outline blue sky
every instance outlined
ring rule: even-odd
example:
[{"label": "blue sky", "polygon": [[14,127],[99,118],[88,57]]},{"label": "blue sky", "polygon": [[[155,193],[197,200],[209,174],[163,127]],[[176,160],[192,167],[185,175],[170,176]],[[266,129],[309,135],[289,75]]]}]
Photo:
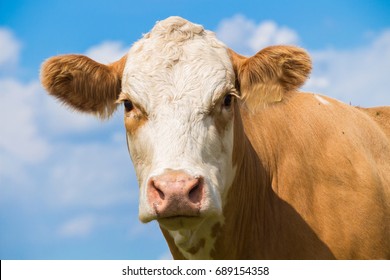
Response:
[{"label": "blue sky", "polygon": [[86,54],[101,62],[108,62],[119,57],[127,51],[131,44],[152,28],[155,22],[172,15],[179,15],[215,31],[220,39],[238,52],[250,55],[270,44],[293,44],[306,48],[312,56],[314,69],[311,77],[303,89],[317,92],[360,106],[390,105],[390,4],[386,1],[152,1],[104,1],[98,0],[36,1],[2,0],[0,4],[0,259],[159,259],[169,257],[168,249],[156,223],[144,225],[138,221],[138,186],[127,150],[121,109],[108,121],[102,122],[91,117],[68,111],[46,95],[39,83],[39,67],[43,60],[54,55],[66,53],[79,53]]}]

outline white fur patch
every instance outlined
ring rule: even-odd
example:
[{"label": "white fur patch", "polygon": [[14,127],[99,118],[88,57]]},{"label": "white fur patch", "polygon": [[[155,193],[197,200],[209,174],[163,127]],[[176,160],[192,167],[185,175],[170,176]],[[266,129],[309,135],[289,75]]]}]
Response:
[{"label": "white fur patch", "polygon": [[[184,171],[190,175],[203,177],[206,186],[200,211],[201,217],[221,217],[224,199],[235,175],[235,169],[232,162],[233,146],[233,114],[222,105],[224,96],[234,90],[235,76],[226,46],[219,42],[213,33],[205,30],[200,25],[196,25],[177,17],[172,17],[156,24],[153,30],[133,45],[129,52],[122,79],[122,94],[131,100],[147,114],[147,121],[136,131],[135,135],[128,133],[128,144],[140,186],[139,215],[142,222],[149,222],[157,217],[147,198],[147,183],[151,177],[163,174],[167,169]],[[185,236],[205,233],[201,229],[184,229],[172,234],[182,244]],[[202,255],[211,250],[213,242],[205,236],[205,249]],[[217,125],[216,118],[227,124],[222,129]],[[200,227],[205,229],[207,224],[203,223]]]},{"label": "white fur patch", "polygon": [[[223,217],[210,217],[206,219],[205,218],[204,222],[195,229],[186,229],[175,231],[169,231],[169,232],[173,239],[180,252],[182,253],[184,257],[190,260],[204,260],[211,259],[211,251],[213,250],[216,237],[217,236],[213,236],[213,228],[216,224],[223,225]],[[195,248],[193,252],[190,251]],[[199,244],[203,244],[200,247]],[[196,248],[197,245],[200,248]]]},{"label": "white fur patch", "polygon": [[316,94],[314,94],[314,96],[318,101],[324,105],[330,105],[330,102],[328,101],[324,98]]}]

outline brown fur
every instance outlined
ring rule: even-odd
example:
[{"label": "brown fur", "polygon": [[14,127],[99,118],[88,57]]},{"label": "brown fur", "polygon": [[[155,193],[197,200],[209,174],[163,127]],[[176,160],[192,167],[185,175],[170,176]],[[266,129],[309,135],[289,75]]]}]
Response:
[{"label": "brown fur", "polygon": [[382,129],[389,139],[390,139],[390,107],[375,107],[371,108],[358,108],[361,110],[371,116],[372,119],[375,120]]},{"label": "brown fur", "polygon": [[[355,109],[337,102],[331,104],[337,108],[329,108],[319,104],[307,94],[294,93],[290,95],[286,101],[266,108],[255,115],[245,110],[241,112],[245,134],[238,140],[243,147],[235,151],[235,156],[242,159],[224,211],[225,223],[217,241],[213,257],[219,259],[358,259],[390,259],[390,239],[389,179],[390,169],[388,158],[390,157],[389,144],[371,120]],[[354,123],[360,123],[365,129],[359,129]],[[237,121],[235,128],[240,129]],[[233,231],[235,238],[230,237]]]},{"label": "brown fur", "polygon": [[101,64],[85,56],[79,55],[63,55],[50,58],[44,62],[41,69],[41,82],[47,91],[52,95],[73,108],[83,112],[94,113],[103,118],[109,117],[117,107],[116,101],[121,91],[121,81],[123,70],[126,60],[126,55],[118,61],[110,65]]}]

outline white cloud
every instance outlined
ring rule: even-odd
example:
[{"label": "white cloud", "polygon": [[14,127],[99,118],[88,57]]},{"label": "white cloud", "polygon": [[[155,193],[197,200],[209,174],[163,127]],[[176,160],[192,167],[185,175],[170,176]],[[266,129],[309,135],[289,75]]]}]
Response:
[{"label": "white cloud", "polygon": [[229,47],[239,53],[246,55],[251,55],[257,52],[263,48],[272,45],[284,44],[295,45],[299,43],[299,37],[295,31],[287,27],[279,26],[273,21],[266,21],[259,23],[245,17],[245,16],[239,14],[230,18],[222,20],[218,26],[216,31],[217,37]]},{"label": "white cloud", "polygon": [[[49,158],[52,153],[52,146],[50,142],[41,132],[37,112],[42,109],[39,100],[40,86],[37,81],[26,83],[10,78],[4,79],[0,79],[0,192],[1,190],[0,200],[5,201],[16,198],[16,200],[24,201],[29,195],[34,194],[34,188],[31,188],[33,172],[30,171],[36,166],[43,163]],[[37,181],[35,186],[41,185]]]},{"label": "white cloud", "polygon": [[286,27],[279,27],[275,22],[271,21],[266,21],[257,25],[252,35],[248,40],[248,44],[253,51],[256,52],[267,46],[274,45],[287,44],[296,45],[298,42],[298,35],[292,30]]},{"label": "white cloud", "polygon": [[2,27],[0,27],[0,68],[8,68],[13,67],[18,63],[21,47],[21,43],[15,37],[13,33],[10,29]]},{"label": "white cloud", "polygon": [[248,46],[248,42],[252,37],[255,30],[256,26],[255,22],[246,18],[245,16],[241,15],[236,15],[231,18],[222,20],[219,24],[216,31],[215,31],[218,38],[223,41],[226,45],[236,51],[244,54],[253,53],[253,50]]},{"label": "white cloud", "polygon": [[126,147],[124,132],[122,143],[113,142],[93,143],[80,144],[80,143],[61,145],[56,147],[59,152],[54,156],[56,157],[47,169],[47,176],[44,189],[47,204],[55,208],[70,208],[74,207],[103,208],[130,203],[137,203],[138,195],[138,188],[134,173]]},{"label": "white cloud", "polygon": [[50,149],[50,144],[39,133],[36,121],[37,113],[40,105],[37,101],[36,96],[40,89],[40,85],[36,82],[32,82],[25,84],[12,79],[0,79],[0,129],[1,133],[0,142],[0,150],[3,154],[7,154],[18,159],[23,162],[32,163],[38,162],[44,159],[49,155]]},{"label": "white cloud", "polygon": [[390,30],[385,30],[365,46],[347,50],[340,50],[334,49],[314,51],[310,52],[314,63],[312,76],[305,87],[306,90],[323,93],[338,99],[346,103],[352,103],[353,105],[368,106],[390,105],[390,93],[389,95],[390,81],[389,75],[390,71]]},{"label": "white cloud", "polygon": [[111,121],[103,122],[95,117],[96,116],[76,111],[66,106],[54,98],[50,96],[42,89],[39,93],[41,96],[41,107],[38,113],[40,117],[40,124],[47,134],[54,135],[61,135],[65,138],[65,135],[80,133],[86,133],[98,130],[105,126],[112,126],[113,124]]},{"label": "white cloud", "polygon": [[117,41],[105,41],[98,45],[94,46],[93,46],[87,50],[85,54],[91,58],[101,63],[107,64],[115,61],[120,59],[121,57],[127,53],[129,48],[128,47],[124,47],[122,43]]},{"label": "white cloud", "polygon": [[85,214],[78,217],[70,219],[60,226],[58,230],[58,234],[60,237],[64,237],[68,238],[73,237],[85,237],[91,234],[93,230],[94,230],[104,222],[101,218],[95,216],[90,214]]}]

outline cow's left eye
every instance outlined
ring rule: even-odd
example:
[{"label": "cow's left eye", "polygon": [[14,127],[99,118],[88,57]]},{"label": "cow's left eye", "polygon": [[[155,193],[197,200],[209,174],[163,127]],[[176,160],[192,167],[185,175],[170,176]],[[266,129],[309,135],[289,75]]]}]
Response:
[{"label": "cow's left eye", "polygon": [[223,104],[226,107],[230,107],[232,104],[233,100],[233,96],[232,94],[228,94],[224,97]]}]

